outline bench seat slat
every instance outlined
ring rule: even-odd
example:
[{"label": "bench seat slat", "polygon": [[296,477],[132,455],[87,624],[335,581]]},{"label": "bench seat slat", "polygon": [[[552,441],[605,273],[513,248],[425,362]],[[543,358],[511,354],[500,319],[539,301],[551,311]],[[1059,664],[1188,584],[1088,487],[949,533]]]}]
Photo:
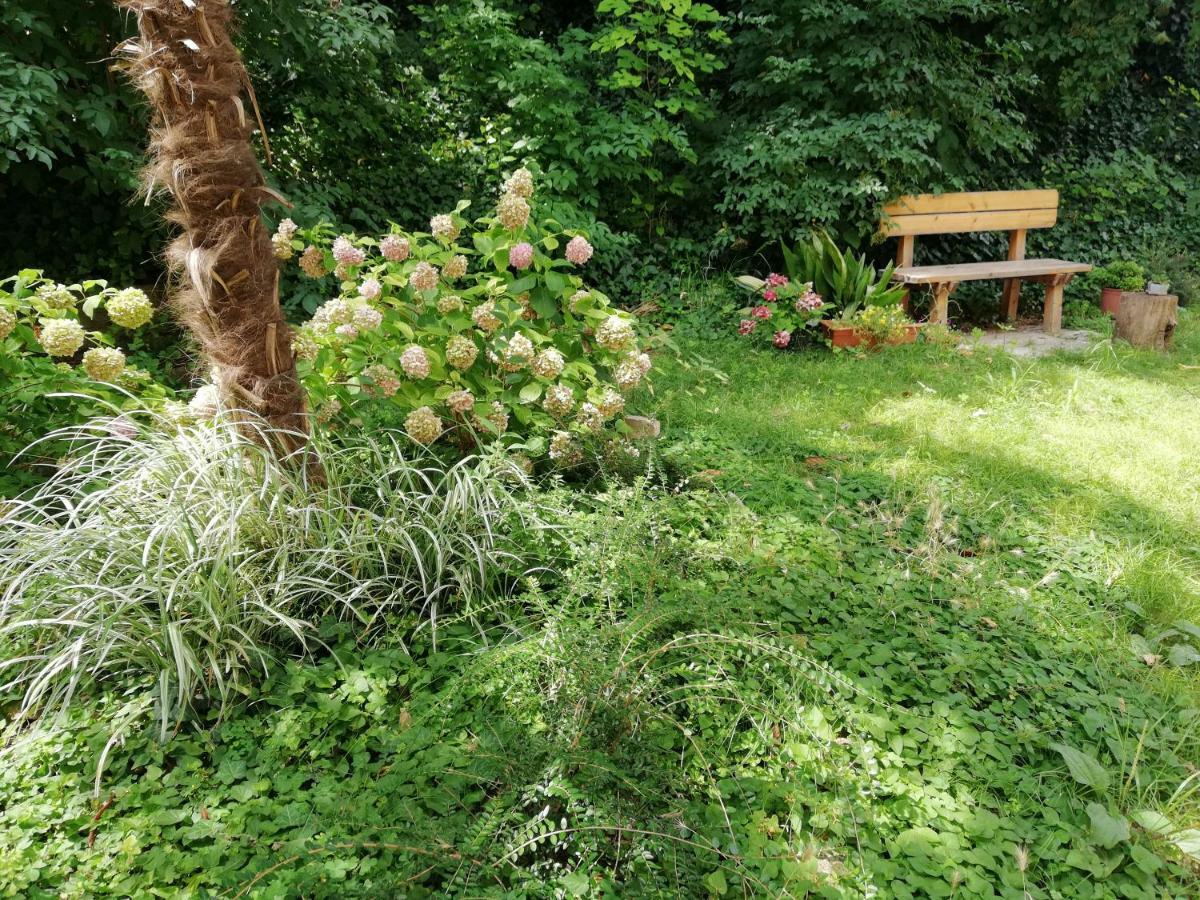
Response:
[{"label": "bench seat slat", "polygon": [[970,263],[935,266],[909,266],[895,269],[892,277],[894,281],[910,284],[956,283],[966,281],[1001,279],[1026,279],[1042,276],[1065,274],[1078,274],[1091,271],[1092,265],[1056,259],[1024,259],[1022,260]]}]

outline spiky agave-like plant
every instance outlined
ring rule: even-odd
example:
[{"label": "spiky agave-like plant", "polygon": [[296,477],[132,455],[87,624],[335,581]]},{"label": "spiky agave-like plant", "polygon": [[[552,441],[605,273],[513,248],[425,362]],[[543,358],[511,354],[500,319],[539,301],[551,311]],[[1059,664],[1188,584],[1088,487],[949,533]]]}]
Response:
[{"label": "spiky agave-like plant", "polygon": [[266,419],[275,435],[287,436],[289,453],[306,434],[305,397],[296,372],[291,336],[279,303],[279,269],[260,212],[262,204],[283,199],[267,186],[250,140],[254,118],[258,106],[239,54],[230,37],[232,11],[228,0],[116,0],[118,6],[136,13],[139,35],[118,48],[133,79],[153,107],[149,163],[145,173],[148,193],[165,189],[174,201],[167,217],[183,231],[168,247],[167,259],[175,279],[173,304],[213,365],[219,387],[228,406]]}]

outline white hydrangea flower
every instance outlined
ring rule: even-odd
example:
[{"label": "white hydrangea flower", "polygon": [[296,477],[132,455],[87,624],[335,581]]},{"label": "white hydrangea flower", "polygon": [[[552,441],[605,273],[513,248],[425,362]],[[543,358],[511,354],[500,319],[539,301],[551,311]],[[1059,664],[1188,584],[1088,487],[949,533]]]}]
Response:
[{"label": "white hydrangea flower", "polygon": [[443,429],[441,419],[427,406],[422,406],[412,412],[406,417],[404,425],[405,431],[413,440],[422,445],[427,445],[436,441],[441,434]]},{"label": "white hydrangea flower", "polygon": [[115,383],[126,366],[126,357],[121,350],[114,348],[95,347],[88,350],[83,356],[81,366],[92,380],[110,383]]},{"label": "white hydrangea flower", "polygon": [[149,322],[153,314],[153,306],[148,296],[141,290],[134,288],[128,288],[119,291],[106,300],[105,307],[111,320],[116,324],[126,328],[135,329]]},{"label": "white hydrangea flower", "polygon": [[611,420],[621,413],[624,409],[625,401],[621,394],[611,388],[606,388],[600,400],[597,405],[601,413],[606,420]]},{"label": "white hydrangea flower", "polygon": [[598,407],[594,404],[590,402],[585,402],[580,406],[577,416],[577,420],[584,429],[591,432],[595,432],[602,429],[604,424],[604,417]]},{"label": "white hydrangea flower", "polygon": [[308,245],[303,252],[299,260],[300,267],[306,276],[316,279],[324,277],[327,273],[323,254],[315,245]]},{"label": "white hydrangea flower", "polygon": [[627,359],[619,363],[613,373],[614,381],[618,389],[624,392],[628,392],[636,388],[642,379],[643,373],[635,360]]},{"label": "white hydrangea flower", "polygon": [[400,365],[408,377],[415,379],[423,379],[429,377],[431,365],[429,358],[425,350],[417,345],[410,345],[402,354],[400,358]]},{"label": "white hydrangea flower", "polygon": [[525,227],[529,221],[531,209],[529,203],[520,195],[513,193],[506,193],[501,198],[497,207],[497,216],[503,226],[508,230],[516,231]]},{"label": "white hydrangea flower", "polygon": [[49,308],[56,310],[74,310],[78,298],[70,289],[63,285],[55,283],[56,284],[45,284],[37,288],[36,293],[37,298]]},{"label": "white hydrangea flower", "polygon": [[380,241],[380,250],[383,256],[390,261],[401,262],[408,258],[410,251],[410,244],[407,239],[397,235],[389,234]]},{"label": "white hydrangea flower", "polygon": [[451,281],[462,277],[467,273],[468,265],[468,261],[465,255],[459,254],[452,257],[443,267],[443,276]]},{"label": "white hydrangea flower", "polygon": [[342,324],[337,326],[334,330],[335,335],[339,338],[348,342],[356,339],[359,334],[358,328],[352,324]]},{"label": "white hydrangea flower", "polygon": [[525,335],[517,333],[510,338],[503,352],[503,358],[506,366],[514,370],[521,368],[528,364],[534,355],[535,349],[532,343]]},{"label": "white hydrangea flower", "polygon": [[446,401],[449,408],[456,413],[463,414],[473,409],[475,401],[474,396],[470,390],[456,390],[449,395]]},{"label": "white hydrangea flower", "polygon": [[317,423],[326,424],[333,420],[342,410],[342,403],[336,398],[329,398],[321,407],[316,415]]},{"label": "white hydrangea flower", "polygon": [[502,192],[506,194],[514,194],[525,199],[530,198],[534,191],[533,175],[528,168],[522,167],[513,172],[503,184]]},{"label": "white hydrangea flower", "polygon": [[446,243],[450,243],[457,239],[460,233],[460,229],[456,224],[452,216],[447,214],[441,214],[433,217],[430,221],[430,231],[435,238]]},{"label": "white hydrangea flower", "polygon": [[306,325],[293,332],[292,350],[299,359],[309,360],[315,359],[319,351],[319,345],[310,325]]},{"label": "white hydrangea flower", "polygon": [[362,264],[365,259],[365,252],[360,248],[355,247],[349,238],[344,235],[335,239],[332,246],[332,253],[336,262],[341,266],[349,267]]},{"label": "white hydrangea flower", "polygon": [[0,307],[0,341],[5,340],[12,332],[16,328],[17,320],[15,313],[5,307]]},{"label": "white hydrangea flower", "polygon": [[565,365],[565,360],[562,353],[554,348],[546,348],[537,354],[531,365],[531,369],[535,375],[549,379],[556,379],[562,372]]},{"label": "white hydrangea flower", "polygon": [[69,357],[74,355],[83,344],[86,336],[83,328],[78,321],[71,319],[52,319],[44,321],[38,341],[50,357]]},{"label": "white hydrangea flower", "polygon": [[400,380],[392,370],[381,364],[376,364],[363,369],[363,374],[369,378],[374,383],[367,389],[372,393],[377,392],[385,397],[391,397],[395,395],[401,386]]},{"label": "white hydrangea flower", "polygon": [[561,431],[555,431],[549,443],[549,457],[560,465],[566,466],[575,465],[582,461],[583,456],[582,451],[575,439],[569,432]]},{"label": "white hydrangea flower", "polygon": [[439,298],[436,305],[437,311],[442,315],[447,315],[453,312],[461,311],[464,307],[463,299],[456,295],[446,295]]},{"label": "white hydrangea flower", "polygon": [[359,296],[368,301],[377,299],[382,294],[382,285],[376,278],[366,278],[358,287],[358,292]]},{"label": "white hydrangea flower", "polygon": [[629,349],[637,338],[631,322],[619,315],[610,315],[597,329],[595,335],[597,344],[606,349],[615,352]]},{"label": "white hydrangea flower", "polygon": [[438,269],[427,262],[421,261],[416,266],[410,276],[409,283],[412,289],[418,291],[424,291],[436,289],[438,285],[439,275]]},{"label": "white hydrangea flower", "polygon": [[475,307],[472,311],[472,320],[482,330],[490,334],[500,328],[502,323],[494,313],[495,304],[493,300],[488,300]]},{"label": "white hydrangea flower", "polygon": [[476,359],[479,351],[477,345],[468,338],[461,335],[455,335],[448,341],[445,354],[447,363],[460,371],[464,371],[472,366]]},{"label": "white hydrangea flower", "polygon": [[352,322],[355,327],[364,330],[373,330],[379,328],[383,320],[383,313],[377,309],[365,304],[355,306],[353,311]]},{"label": "white hydrangea flower", "polygon": [[562,418],[569,414],[574,406],[574,392],[570,386],[563,384],[554,384],[547,389],[543,403],[543,407],[548,413],[556,418]]}]

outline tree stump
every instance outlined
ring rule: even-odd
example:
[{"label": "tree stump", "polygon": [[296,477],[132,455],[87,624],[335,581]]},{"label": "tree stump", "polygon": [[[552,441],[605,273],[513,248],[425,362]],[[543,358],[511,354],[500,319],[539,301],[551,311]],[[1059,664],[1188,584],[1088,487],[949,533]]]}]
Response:
[{"label": "tree stump", "polygon": [[1129,343],[1135,347],[1165,351],[1169,349],[1177,323],[1178,297],[1173,295],[1154,295],[1137,292],[1124,293],[1116,315],[1115,328],[1115,337]]}]

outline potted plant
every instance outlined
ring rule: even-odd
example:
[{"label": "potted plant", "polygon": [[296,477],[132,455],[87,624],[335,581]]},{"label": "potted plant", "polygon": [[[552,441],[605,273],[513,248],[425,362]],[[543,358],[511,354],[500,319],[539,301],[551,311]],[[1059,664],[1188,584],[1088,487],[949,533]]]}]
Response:
[{"label": "potted plant", "polygon": [[1102,311],[1115,317],[1123,294],[1142,290],[1145,283],[1145,272],[1139,264],[1131,261],[1116,261],[1096,270],[1093,277],[1101,284],[1100,306]]},{"label": "potted plant", "polygon": [[1167,276],[1159,269],[1150,271],[1145,288],[1146,293],[1157,296],[1161,296],[1166,295],[1169,291],[1170,285]]},{"label": "potted plant", "polygon": [[886,345],[912,343],[916,338],[921,326],[910,319],[899,304],[867,306],[853,314],[836,319],[822,321],[821,325],[828,336],[831,346],[838,348],[850,348],[862,346],[873,349]]}]

